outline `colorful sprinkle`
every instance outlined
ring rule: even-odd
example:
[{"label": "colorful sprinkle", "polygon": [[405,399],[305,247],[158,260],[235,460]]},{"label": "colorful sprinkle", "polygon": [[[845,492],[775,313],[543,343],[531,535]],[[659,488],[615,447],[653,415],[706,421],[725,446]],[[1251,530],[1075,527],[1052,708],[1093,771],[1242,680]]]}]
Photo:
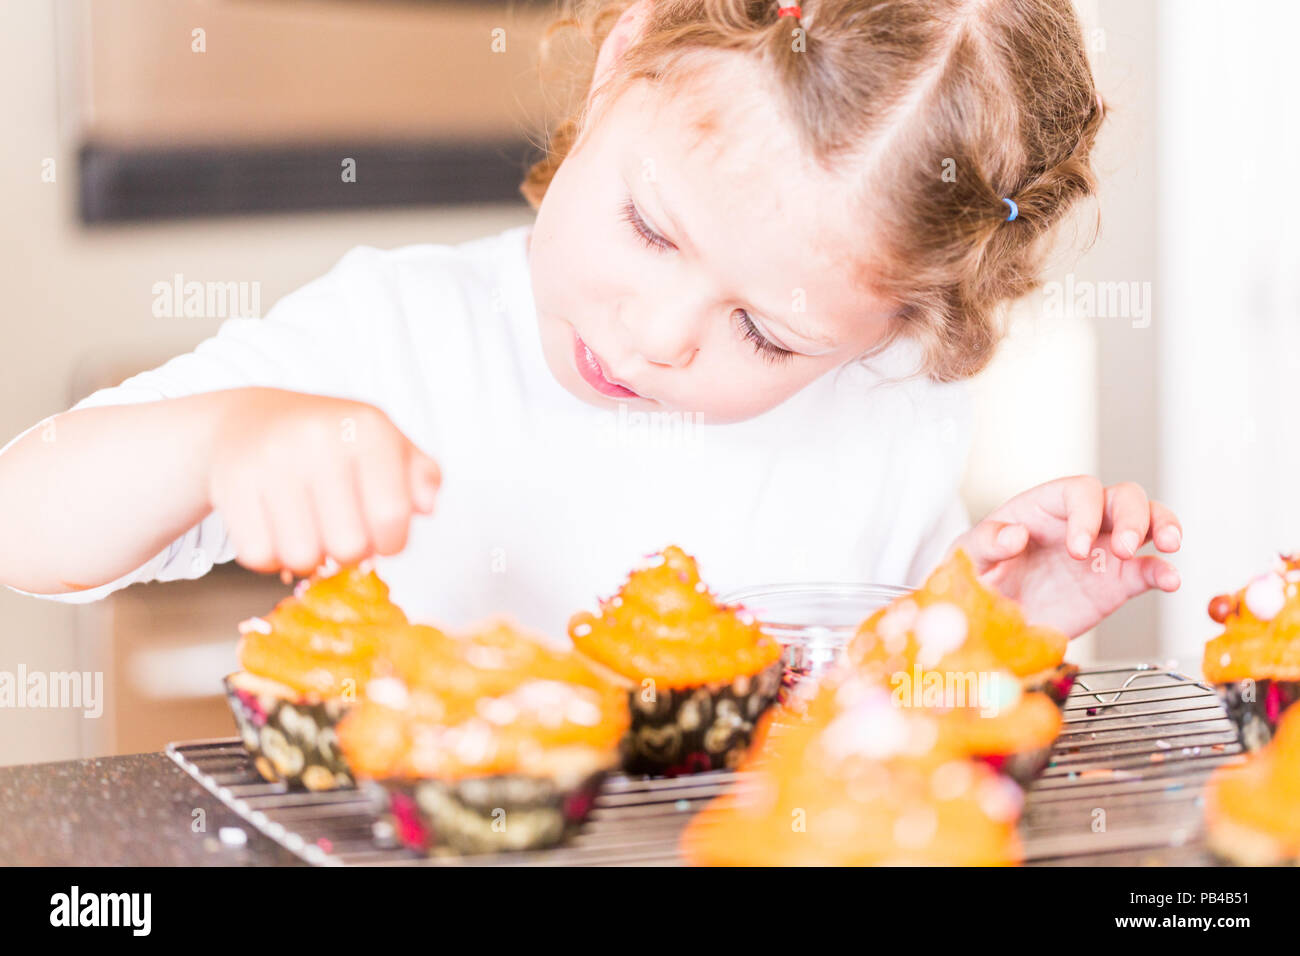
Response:
[{"label": "colorful sprinkle", "polygon": [[1257,576],[1250,583],[1245,591],[1244,602],[1253,615],[1261,621],[1272,620],[1285,604],[1285,597],[1283,579],[1274,573]]}]

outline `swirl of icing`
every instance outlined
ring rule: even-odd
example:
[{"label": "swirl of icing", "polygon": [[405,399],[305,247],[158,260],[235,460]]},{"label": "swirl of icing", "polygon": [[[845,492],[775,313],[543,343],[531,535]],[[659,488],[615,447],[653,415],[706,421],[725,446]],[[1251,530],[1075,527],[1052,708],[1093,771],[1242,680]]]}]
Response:
[{"label": "swirl of icing", "polygon": [[377,778],[456,778],[511,773],[546,773],[572,765],[589,771],[612,763],[629,720],[625,691],[596,674],[575,653],[553,649],[506,618],[495,618],[463,634],[449,634],[421,624],[397,628],[386,637],[384,655],[393,673],[349,711],[338,728],[339,740],[350,765],[359,775]]},{"label": "swirl of icing", "polygon": [[1300,561],[1294,556],[1279,556],[1277,566],[1251,579],[1245,587],[1229,595],[1216,595],[1209,608],[1211,618],[1223,626],[1222,632],[1205,644],[1202,673],[1210,682],[1223,683],[1251,679],[1300,680],[1300,583],[1291,578],[1300,568]]},{"label": "swirl of icing", "polygon": [[938,733],[938,718],[926,710],[896,706],[885,691],[853,675],[840,684],[822,683],[804,719],[769,734],[762,749],[745,763],[746,783],[712,802],[686,828],[681,847],[689,862],[706,865],[884,865],[910,863],[937,865],[996,865],[1016,862],[1020,851],[1016,834],[1017,796],[986,763],[968,759]]},{"label": "swirl of icing", "polygon": [[1294,811],[1300,803],[1300,706],[1292,706],[1283,713],[1272,741],[1262,750],[1249,754],[1244,764],[1224,766],[1216,770],[1209,781],[1205,791],[1207,824],[1211,829],[1232,825],[1260,835],[1274,843],[1281,857],[1289,859],[1300,857],[1300,815]]},{"label": "swirl of icing", "polygon": [[1051,628],[1029,625],[1017,603],[980,583],[970,558],[959,548],[949,560],[934,571],[920,589],[874,613],[860,627],[848,650],[849,659],[857,666],[874,672],[883,679],[897,671],[910,671],[918,662],[923,668],[943,671],[978,672],[1009,671],[1018,677],[1027,677],[1055,667],[1063,661],[1068,642],[1066,635]]},{"label": "swirl of icing", "polygon": [[388,586],[373,572],[349,566],[329,575],[304,580],[268,614],[241,622],[238,654],[242,667],[248,672],[272,679],[304,694],[325,697],[358,694],[370,676],[386,630],[408,622],[403,611],[389,599]]},{"label": "swirl of icing", "polygon": [[600,602],[599,613],[579,612],[570,619],[569,632],[574,644],[585,656],[631,680],[654,679],[669,687],[697,686],[756,674],[780,659],[780,645],[739,608],[719,604],[701,580],[696,560],[674,545],[650,559],[647,565],[632,572],[616,595]]}]

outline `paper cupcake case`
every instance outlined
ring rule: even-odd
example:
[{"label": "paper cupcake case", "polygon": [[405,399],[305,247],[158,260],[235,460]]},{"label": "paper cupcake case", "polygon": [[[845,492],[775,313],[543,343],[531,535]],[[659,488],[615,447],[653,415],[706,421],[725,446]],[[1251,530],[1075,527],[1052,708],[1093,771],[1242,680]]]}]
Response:
[{"label": "paper cupcake case", "polygon": [[431,779],[374,781],[387,797],[388,817],[400,844],[428,855],[458,855],[547,849],[565,842],[588,817],[606,773],[602,770],[565,785],[552,779],[514,774],[446,781]]},{"label": "paper cupcake case", "polygon": [[[987,756],[981,758],[996,770],[1008,776],[1023,788],[1028,788],[1041,774],[1049,766],[1053,745],[1008,754]],[[1063,711],[1077,677],[1079,668],[1075,664],[1064,662],[1053,669],[1025,679],[1023,686],[1026,693],[1044,693]]]},{"label": "paper cupcake case", "polygon": [[1000,773],[1017,783],[1022,789],[1026,789],[1038,778],[1049,763],[1052,748],[1048,746],[1009,754],[997,755],[986,755],[979,758]]},{"label": "paper cupcake case", "polygon": [[623,767],[630,774],[674,776],[736,767],[751,747],[756,722],[778,697],[784,666],[779,660],[754,676],[740,676],[728,681],[677,689],[637,687],[629,691],[630,727],[621,744]]},{"label": "paper cupcake case", "polygon": [[1040,745],[1001,753],[977,752],[973,756],[1014,781],[1023,789],[1027,789],[1041,774],[1049,764],[1055,740]]},{"label": "paper cupcake case", "polygon": [[1261,749],[1272,739],[1282,713],[1290,706],[1300,699],[1300,681],[1263,678],[1220,683],[1215,685],[1229,718],[1237,728],[1243,748],[1249,751]]},{"label": "paper cupcake case", "polygon": [[1079,669],[1077,665],[1069,662],[1064,662],[1049,670],[1024,679],[1023,684],[1025,692],[1038,692],[1045,693],[1063,710],[1068,700],[1077,677]]},{"label": "paper cupcake case", "polygon": [[319,701],[273,693],[243,672],[228,675],[223,681],[227,698],[242,742],[253,758],[257,770],[264,779],[310,790],[329,790],[353,785],[353,779],[338,747],[335,728],[351,704],[341,699]]}]

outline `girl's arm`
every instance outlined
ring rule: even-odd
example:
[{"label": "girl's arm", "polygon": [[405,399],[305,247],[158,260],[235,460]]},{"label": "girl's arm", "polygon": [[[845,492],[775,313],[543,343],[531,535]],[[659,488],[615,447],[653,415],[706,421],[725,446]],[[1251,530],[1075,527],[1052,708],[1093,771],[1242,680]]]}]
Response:
[{"label": "girl's arm", "polygon": [[64,593],[108,584],[139,567],[217,508],[243,565],[262,571],[286,568],[305,576],[327,556],[346,564],[375,553],[392,554],[402,550],[413,513],[430,513],[440,480],[439,469],[378,409],[364,402],[252,386],[148,402],[71,410],[24,435],[0,455],[0,583],[36,594]]},{"label": "girl's arm", "polygon": [[136,404],[78,409],[66,412],[30,430],[0,456],[0,583],[38,594],[61,593],[105,584],[140,566],[211,511],[208,487],[212,446],[221,420],[240,399],[239,389]]}]

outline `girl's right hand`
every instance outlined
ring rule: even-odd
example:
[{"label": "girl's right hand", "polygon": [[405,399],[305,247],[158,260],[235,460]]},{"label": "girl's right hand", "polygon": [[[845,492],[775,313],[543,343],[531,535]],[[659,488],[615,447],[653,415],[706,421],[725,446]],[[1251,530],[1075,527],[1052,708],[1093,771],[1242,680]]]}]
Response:
[{"label": "girl's right hand", "polygon": [[216,430],[209,473],[209,503],[219,512],[235,546],[239,563],[255,571],[289,570],[302,577],[311,574],[327,557],[348,565],[374,554],[393,555],[405,547],[410,521],[415,513],[431,514],[442,477],[438,465],[410,441],[380,409],[366,403],[268,388],[235,389]]}]

